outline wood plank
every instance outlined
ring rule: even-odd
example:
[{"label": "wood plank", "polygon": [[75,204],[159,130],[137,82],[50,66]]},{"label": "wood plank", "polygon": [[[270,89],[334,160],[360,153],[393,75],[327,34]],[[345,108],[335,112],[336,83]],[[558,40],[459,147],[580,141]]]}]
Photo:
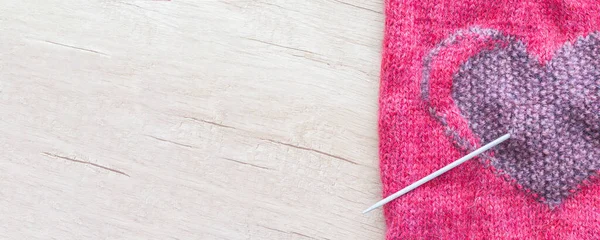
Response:
[{"label": "wood plank", "polygon": [[360,211],[380,198],[381,189],[378,170],[377,111],[381,44],[383,33],[383,3],[352,0],[272,1],[213,0],[201,1],[122,1],[112,0],[90,1],[65,0],[31,1],[2,0],[0,22],[0,110],[0,216],[0,239],[383,239],[385,228],[381,211],[361,216]]}]

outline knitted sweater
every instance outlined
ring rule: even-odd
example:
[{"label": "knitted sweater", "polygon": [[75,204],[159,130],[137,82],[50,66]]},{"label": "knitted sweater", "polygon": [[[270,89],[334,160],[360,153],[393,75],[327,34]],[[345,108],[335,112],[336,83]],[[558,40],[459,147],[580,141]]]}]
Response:
[{"label": "knitted sweater", "polygon": [[600,33],[600,4],[593,0],[565,1],[469,1],[463,0],[413,1],[387,0],[386,5],[386,21],[380,95],[380,167],[385,197],[506,133],[511,133],[512,137],[501,145],[385,205],[384,211],[388,228],[387,239],[600,239],[600,184],[595,180],[600,168]]}]

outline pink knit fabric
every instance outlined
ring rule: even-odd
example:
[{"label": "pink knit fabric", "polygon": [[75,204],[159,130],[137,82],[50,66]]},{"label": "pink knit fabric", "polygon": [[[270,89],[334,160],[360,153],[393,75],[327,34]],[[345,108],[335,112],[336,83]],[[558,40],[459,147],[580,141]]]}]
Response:
[{"label": "pink knit fabric", "polygon": [[[468,32],[462,44],[448,48],[442,48],[431,63],[431,70],[425,69],[424,61],[434,49],[458,31],[473,29],[492,29],[506,36],[513,36],[525,45],[528,55],[537,59],[541,65],[547,64],[563,46],[574,43],[578,38],[600,31],[600,3],[591,0],[575,1],[566,0],[542,1],[509,1],[423,0],[413,1],[387,0],[386,5],[386,26],[380,92],[380,167],[385,197],[457,159],[465,154],[450,135],[448,128],[455,130],[460,137],[477,146],[481,144],[481,139],[472,131],[451,97],[453,79],[465,63],[476,54],[502,44],[486,36]],[[487,166],[479,159],[470,161],[386,205],[384,209],[388,228],[387,239],[600,239],[600,184],[593,176],[583,180],[569,196],[554,205],[545,203],[532,193],[494,167]],[[425,101],[421,86],[424,73],[429,75],[431,91]],[[432,104],[447,114],[446,122],[441,122],[431,111]]]}]

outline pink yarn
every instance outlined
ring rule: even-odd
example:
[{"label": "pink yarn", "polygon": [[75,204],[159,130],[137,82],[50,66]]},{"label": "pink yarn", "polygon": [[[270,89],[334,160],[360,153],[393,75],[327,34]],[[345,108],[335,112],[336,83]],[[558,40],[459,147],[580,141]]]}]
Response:
[{"label": "pink yarn", "polygon": [[[530,55],[537,56],[542,63],[551,59],[555,51],[568,42],[572,42],[578,37],[600,30],[600,4],[596,1],[587,0],[581,1],[468,1],[464,0],[412,1],[388,0],[386,4],[386,25],[382,66],[380,106],[380,167],[385,197],[457,159],[463,155],[446,135],[444,127],[432,117],[421,95],[421,83],[424,57],[441,41],[461,29],[467,29],[474,26],[501,31],[507,35],[518,36],[520,41],[524,42]],[[587,181],[579,192],[575,193],[555,209],[551,209],[523,191],[515,183],[507,181],[490,168],[485,168],[480,161],[472,160],[388,204],[384,208],[388,228],[387,239],[600,239],[600,183]],[[432,87],[431,101],[441,106],[449,103],[439,96],[450,89],[452,76],[465,61],[484,47],[477,41],[439,53],[443,59],[432,63],[438,71],[432,72],[431,79],[438,79]],[[449,125],[464,126],[463,118],[449,118]],[[460,133],[477,142],[468,129],[461,128]]]}]

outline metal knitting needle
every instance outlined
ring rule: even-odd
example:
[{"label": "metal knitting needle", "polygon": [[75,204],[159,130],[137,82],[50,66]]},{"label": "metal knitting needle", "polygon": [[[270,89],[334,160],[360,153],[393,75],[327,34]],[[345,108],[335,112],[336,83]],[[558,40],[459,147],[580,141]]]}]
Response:
[{"label": "metal knitting needle", "polygon": [[363,211],[363,214],[371,211],[382,206],[387,203],[403,195],[427,182],[452,169],[478,155],[501,143],[510,138],[510,134],[506,134],[480,148],[461,158],[438,170],[397,192],[391,195],[376,203],[367,209]]}]

